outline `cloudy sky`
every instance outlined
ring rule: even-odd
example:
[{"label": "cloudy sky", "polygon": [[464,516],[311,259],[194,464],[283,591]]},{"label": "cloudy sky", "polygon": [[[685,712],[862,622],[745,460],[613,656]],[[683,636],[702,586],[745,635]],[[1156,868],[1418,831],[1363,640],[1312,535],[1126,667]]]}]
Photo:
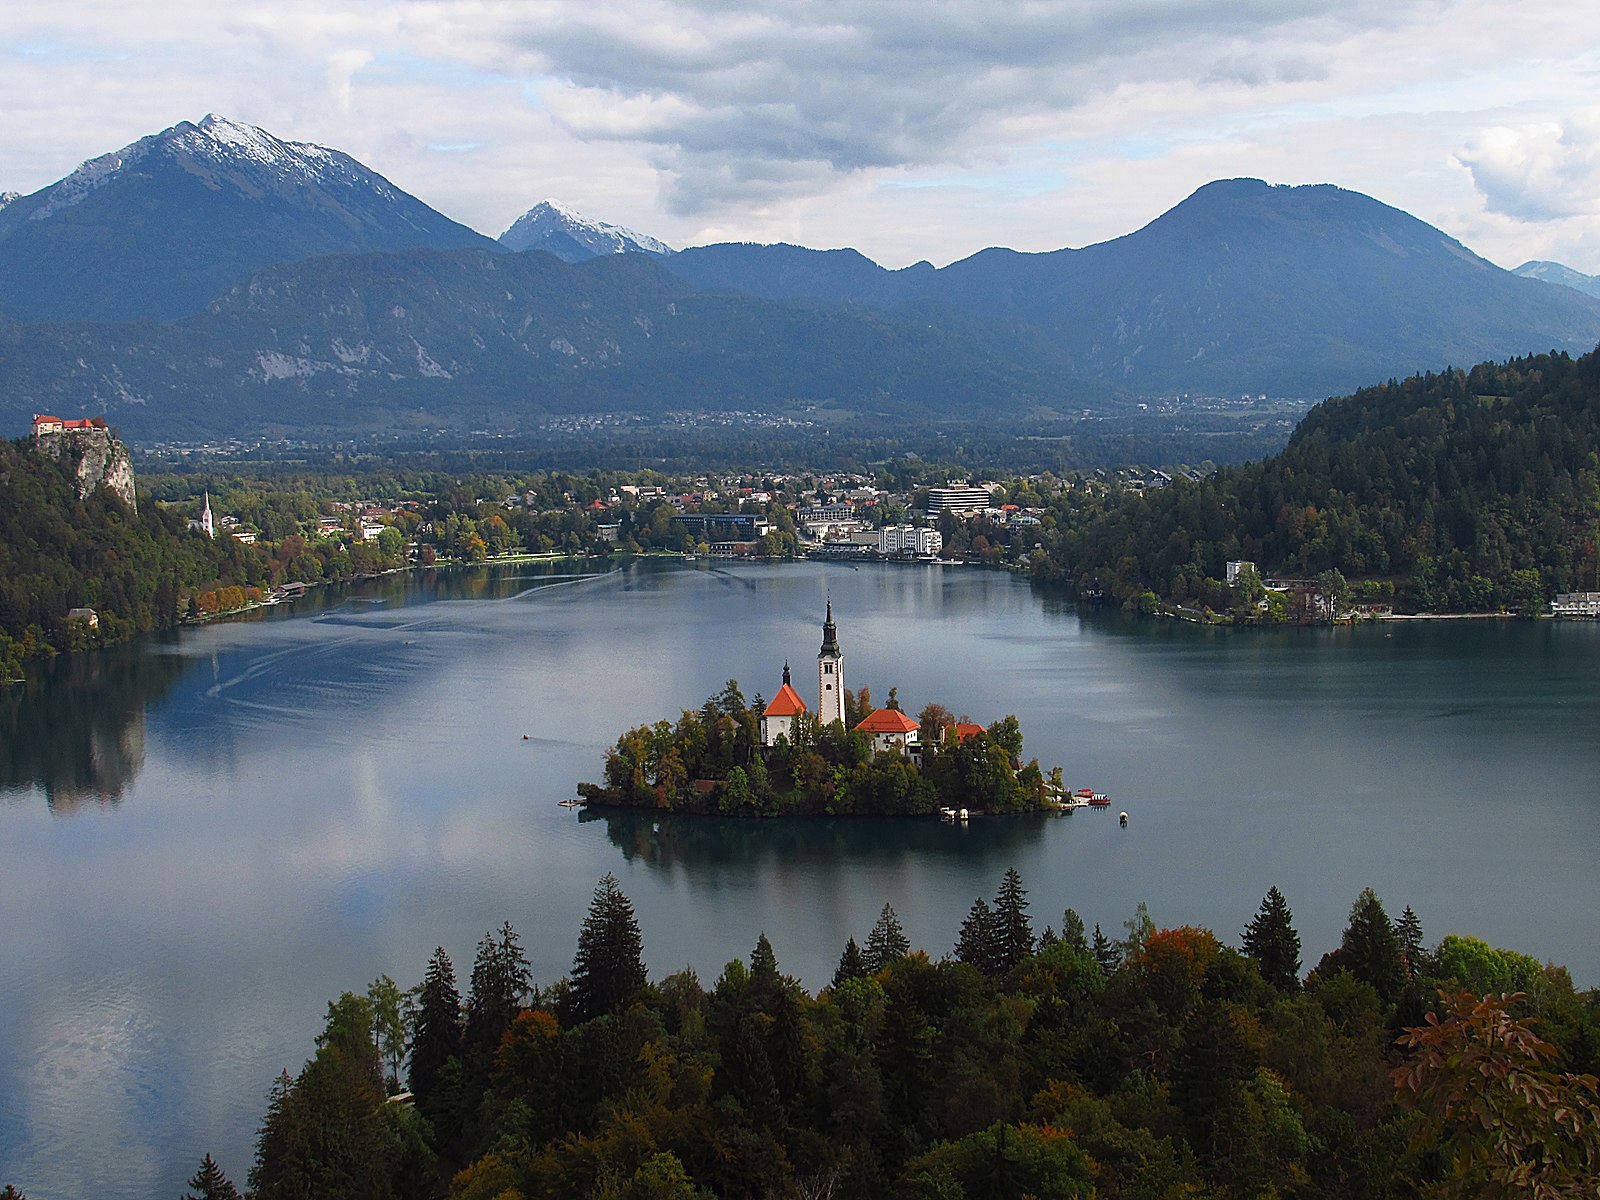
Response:
[{"label": "cloudy sky", "polygon": [[0,7],[0,190],[35,191],[91,157],[211,110],[288,138],[340,147],[448,215],[493,236],[546,196],[680,245],[732,239],[856,247],[886,265],[951,261],[993,244],[1037,251],[1092,243],[1136,229],[1212,178],[1250,175],[1281,183],[1336,182],[1417,214],[1505,267],[1542,257],[1600,274],[1600,21],[1587,0],[697,0],[74,0]]}]

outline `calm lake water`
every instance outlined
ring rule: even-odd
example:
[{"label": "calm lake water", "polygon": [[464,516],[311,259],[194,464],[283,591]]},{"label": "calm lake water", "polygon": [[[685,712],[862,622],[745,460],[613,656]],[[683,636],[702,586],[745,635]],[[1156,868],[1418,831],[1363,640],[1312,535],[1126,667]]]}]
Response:
[{"label": "calm lake water", "polygon": [[[388,578],[250,619],[61,663],[27,688],[0,693],[0,1173],[36,1200],[176,1196],[207,1151],[242,1185],[271,1080],[305,1060],[329,999],[386,972],[408,987],[442,944],[465,984],[478,938],[510,919],[543,983],[565,973],[596,880],[612,870],[636,905],[653,975],[692,965],[707,984],[766,931],[784,968],[815,988],[828,980],[846,937],[863,939],[885,900],[895,905],[914,944],[948,953],[967,908],[1013,864],[1023,874],[1040,928],[1069,905],[1114,935],[1142,900],[1159,924],[1202,923],[1233,942],[1273,883],[1288,895],[1310,964],[1336,944],[1357,891],[1373,885],[1393,915],[1412,904],[1431,942],[1455,930],[1569,966],[1580,986],[1599,986],[1600,624],[1469,622],[1260,633],[1092,616],[1011,576],[972,569],[793,565],[712,567],[655,560],[604,573],[568,564]],[[600,772],[604,751],[622,729],[696,706],[733,676],[750,696],[775,692],[785,658],[811,704],[824,598],[832,595],[848,684],[916,710],[932,699],[982,722],[1017,713],[1030,756],[1112,796],[1113,812],[973,821],[765,823],[582,817],[555,804]]]}]

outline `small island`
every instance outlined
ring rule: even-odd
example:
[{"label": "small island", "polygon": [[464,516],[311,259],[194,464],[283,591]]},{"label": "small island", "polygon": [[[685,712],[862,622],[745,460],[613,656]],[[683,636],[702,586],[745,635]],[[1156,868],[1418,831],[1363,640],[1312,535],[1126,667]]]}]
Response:
[{"label": "small island", "polygon": [[1063,807],[1059,767],[1046,777],[1035,760],[1022,763],[1022,730],[1012,714],[986,727],[954,716],[942,703],[927,703],[915,721],[903,711],[893,687],[884,708],[873,708],[868,688],[852,693],[844,687],[844,662],[830,603],[827,607],[818,662],[818,704],[814,713],[793,686],[787,662],[780,687],[770,704],[759,697],[748,705],[735,679],[696,710],[624,733],[607,756],[603,784],[581,783],[577,790],[586,805],[735,816],[935,816],[942,812],[1003,813],[1055,810]]}]

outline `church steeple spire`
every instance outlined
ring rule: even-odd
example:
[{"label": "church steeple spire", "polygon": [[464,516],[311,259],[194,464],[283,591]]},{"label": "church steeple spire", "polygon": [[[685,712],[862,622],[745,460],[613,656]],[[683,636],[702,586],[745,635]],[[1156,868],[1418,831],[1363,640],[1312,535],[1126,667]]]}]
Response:
[{"label": "church steeple spire", "polygon": [[832,616],[830,599],[827,604],[825,621],[823,625],[823,642],[819,654],[837,656],[841,653],[837,640],[837,631]]},{"label": "church steeple spire", "polygon": [[823,641],[818,657],[818,720],[825,726],[844,717],[843,694],[844,690],[842,656],[832,615],[830,598],[827,604],[823,633]]},{"label": "church steeple spire", "polygon": [[791,685],[791,673],[789,663],[786,661],[783,668],[782,681],[784,685]]}]

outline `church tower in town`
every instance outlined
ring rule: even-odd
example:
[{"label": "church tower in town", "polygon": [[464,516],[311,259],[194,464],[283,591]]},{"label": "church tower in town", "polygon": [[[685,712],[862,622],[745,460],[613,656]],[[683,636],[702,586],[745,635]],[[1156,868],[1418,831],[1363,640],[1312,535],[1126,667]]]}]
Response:
[{"label": "church tower in town", "polygon": [[827,604],[826,617],[823,626],[823,641],[818,657],[819,700],[817,714],[819,721],[824,727],[836,720],[843,721],[845,714],[843,696],[844,689],[842,655],[837,639],[837,631],[832,617],[831,600]]}]

